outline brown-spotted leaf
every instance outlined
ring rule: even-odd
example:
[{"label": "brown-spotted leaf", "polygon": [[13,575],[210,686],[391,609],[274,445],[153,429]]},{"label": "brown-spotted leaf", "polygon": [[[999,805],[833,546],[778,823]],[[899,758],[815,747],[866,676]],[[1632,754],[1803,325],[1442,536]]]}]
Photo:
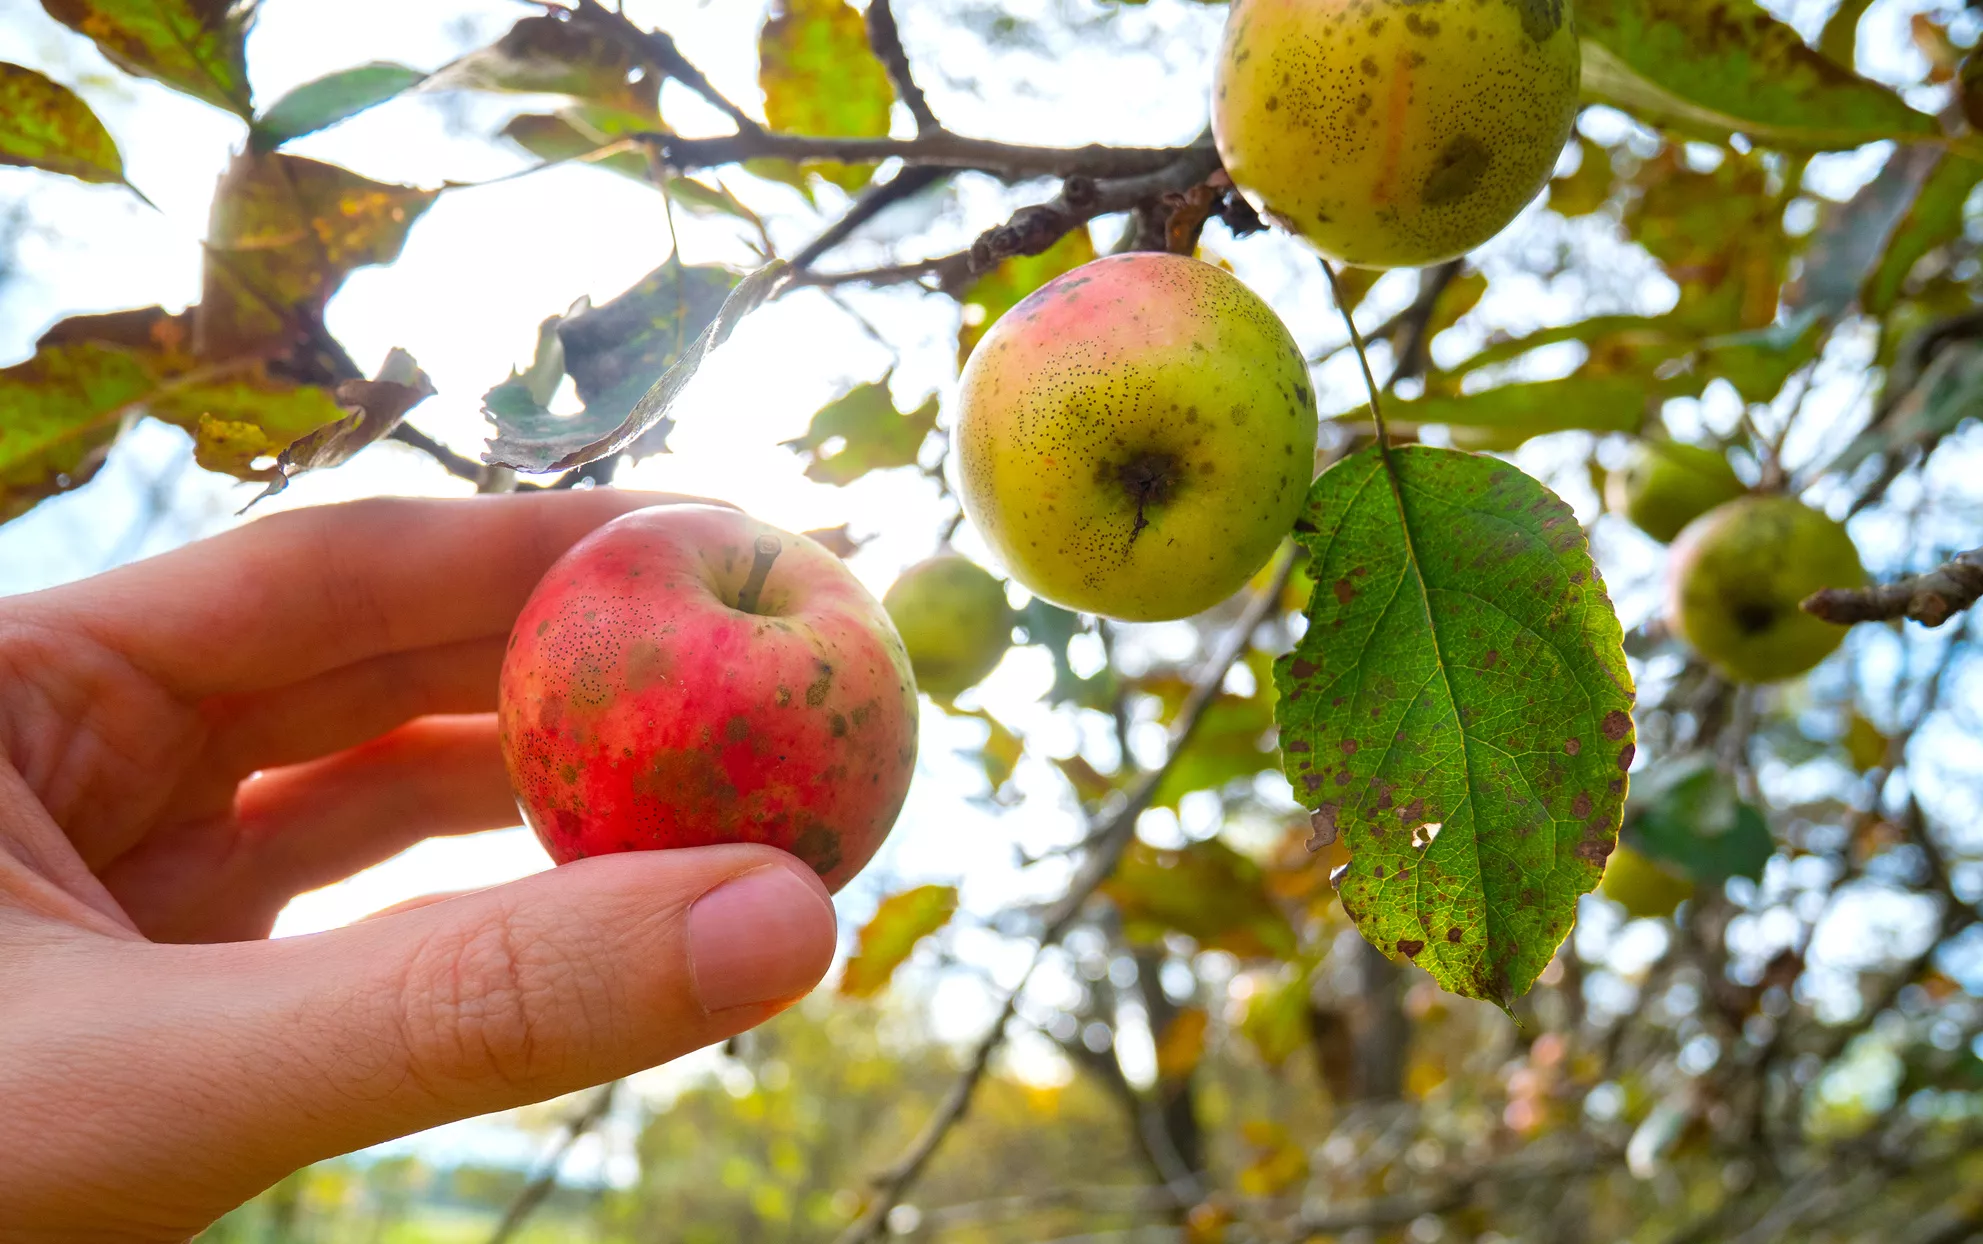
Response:
[{"label": "brown-spotted leaf", "polygon": [[1794,28],[1775,19],[1752,0],[1581,0],[1575,11],[1582,42],[1584,94],[1623,109],[1644,121],[1715,141],[1740,132],[1766,147],[1799,151],[1839,150],[1878,140],[1934,136],[1938,131],[1934,118],[1910,108],[1893,90],[1866,80],[1807,44]]},{"label": "brown-spotted leaf", "polygon": [[1138,942],[1155,942],[1171,931],[1193,938],[1201,948],[1223,950],[1243,958],[1288,957],[1296,952],[1297,937],[1286,915],[1269,895],[1261,866],[1214,837],[1174,850],[1153,847],[1139,840],[1131,844],[1101,891],[1119,909],[1126,937]]},{"label": "brown-spotted leaf", "polygon": [[227,358],[249,353],[283,355],[310,339],[318,329],[323,308],[353,268],[396,260],[411,225],[433,202],[440,192],[373,181],[341,167],[285,154],[243,152],[224,175],[211,211],[202,296],[197,318],[196,349],[205,358]]},{"label": "brown-spotted leaf", "polygon": [[1000,316],[1050,280],[1098,257],[1086,226],[1068,232],[1041,254],[1009,257],[975,279],[958,297],[963,307],[958,336],[958,361],[960,370],[973,348]]},{"label": "brown-spotted leaf", "polygon": [[72,176],[90,183],[121,184],[125,180],[121,156],[113,139],[87,104],[66,87],[33,70],[0,61],[0,164],[32,167]]},{"label": "brown-spotted leaf", "polygon": [[563,369],[571,375],[587,408],[577,415],[555,415],[543,408],[543,401],[516,377],[488,392],[484,407],[498,427],[484,455],[485,462],[531,472],[564,470],[664,438],[672,405],[710,353],[725,341],[741,320],[779,291],[787,266],[777,259],[741,279],[725,269],[681,265],[671,260],[619,298],[605,305],[568,315],[557,325]]},{"label": "brown-spotted leaf", "polygon": [[92,39],[107,59],[129,73],[153,79],[248,119],[253,113],[243,43],[257,7],[254,0],[42,0],[43,7],[52,18]]},{"label": "brown-spotted leaf", "polygon": [[[825,137],[886,137],[895,94],[885,69],[871,51],[862,14],[844,0],[778,0],[759,34],[759,83],[764,95],[766,120],[774,131]],[[803,166],[850,192],[867,184],[873,166],[819,162]]]},{"label": "brown-spotted leaf", "polygon": [[896,969],[907,959],[919,942],[947,924],[957,909],[958,893],[956,886],[931,884],[922,886],[884,898],[858,936],[858,948],[845,967],[838,991],[845,997],[871,998],[887,985]]},{"label": "brown-spotted leaf", "polygon": [[835,485],[846,485],[871,471],[916,465],[920,448],[935,425],[939,405],[934,394],[913,412],[898,412],[886,379],[859,385],[816,412],[805,435],[782,444],[811,458],[804,471],[808,478]]},{"label": "brown-spotted leaf", "polygon": [[522,18],[496,43],[469,53],[437,71],[423,83],[422,90],[474,89],[507,92],[562,95],[645,117],[650,130],[656,122],[659,81],[623,42],[591,27],[578,25],[557,14]]},{"label": "brown-spotted leaf", "polygon": [[329,391],[273,376],[264,360],[251,356],[216,362],[195,359],[188,351],[191,312],[175,316],[153,309],[71,318],[45,333],[31,359],[0,372],[0,482],[0,520],[22,513],[40,499],[84,483],[100,465],[111,443],[129,421],[144,414],[181,426],[193,434],[199,464],[250,479],[272,479],[275,466],[256,462],[275,457],[298,439],[345,416]]},{"label": "brown-spotted leaf", "polygon": [[361,450],[389,435],[413,407],[437,392],[430,379],[407,352],[396,347],[389,352],[376,378],[344,380],[335,388],[334,399],[345,416],[295,439],[277,455],[276,472],[262,498],[283,491],[290,477],[301,471],[333,467],[348,461]]},{"label": "brown-spotted leaf", "polygon": [[1344,908],[1374,946],[1422,966],[1447,990],[1505,1005],[1527,990],[1572,927],[1578,897],[1595,886],[1617,837],[1634,746],[1633,693],[1619,625],[1571,508],[1535,480],[1499,460],[1423,446],[1361,451],[1324,472],[1312,488],[1298,537],[1311,555],[1315,583],[1305,636],[1276,666],[1283,761],[1296,797],[1315,811],[1315,828],[1345,841],[1351,857],[1338,891]]}]

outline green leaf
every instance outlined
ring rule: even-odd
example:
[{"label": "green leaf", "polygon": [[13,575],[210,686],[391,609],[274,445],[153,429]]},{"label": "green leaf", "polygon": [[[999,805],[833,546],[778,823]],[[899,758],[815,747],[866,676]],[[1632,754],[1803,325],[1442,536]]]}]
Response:
[{"label": "green leaf", "polygon": [[242,152],[223,177],[212,210],[196,339],[199,354],[214,358],[299,348],[319,330],[322,310],[353,268],[395,261],[410,228],[441,192],[373,181],[341,167],[279,153]]},{"label": "green leaf", "polygon": [[558,329],[567,369],[587,407],[577,416],[551,415],[534,401],[528,408],[518,401],[511,381],[492,390],[484,405],[498,427],[483,460],[531,473],[564,470],[625,451],[651,432],[669,427],[668,411],[711,351],[722,345],[743,318],[778,292],[787,266],[775,260],[740,280],[726,269],[682,266],[672,259],[626,293],[607,305],[565,318]]},{"label": "green leaf", "polygon": [[958,335],[958,362],[960,370],[974,347],[1000,316],[1047,282],[1097,258],[1089,230],[1085,226],[1068,232],[1041,254],[1016,256],[1004,260],[978,277],[958,295],[963,308]]},{"label": "green leaf", "polygon": [[805,435],[783,443],[786,447],[812,456],[804,471],[808,478],[843,487],[871,471],[916,465],[921,446],[934,428],[939,402],[933,394],[914,412],[898,412],[885,377],[880,381],[859,385],[816,412]]},{"label": "green leaf", "polygon": [[1805,248],[1803,273],[1784,295],[1785,309],[1792,314],[1806,309],[1821,317],[1832,317],[1852,306],[1864,283],[1879,264],[1895,231],[1944,157],[1940,148],[1924,144],[1899,146],[1877,175],[1846,202],[1829,208]]},{"label": "green leaf", "polygon": [[1833,462],[1828,471],[1846,475],[1872,455],[1898,453],[1917,447],[1932,445],[1983,410],[1983,347],[1971,342],[1958,342],[1941,350],[1893,406],[1887,417],[1860,433]]},{"label": "green leaf", "polygon": [[[774,131],[825,137],[883,137],[888,134],[894,95],[886,70],[872,52],[861,13],[843,0],[783,0],[774,6],[759,35],[759,84],[764,94],[766,121]],[[804,166],[849,192],[861,188],[872,176],[872,166],[818,162]]]},{"label": "green leaf", "polygon": [[922,886],[884,898],[858,936],[858,948],[846,964],[838,990],[843,997],[870,998],[887,986],[897,968],[910,956],[918,942],[947,925],[957,909],[958,893],[956,886],[931,884]]},{"label": "green leaf", "polygon": [[1719,769],[1711,757],[1697,756],[1648,774],[1635,788],[1628,803],[1622,838],[1625,844],[1666,865],[1691,881],[1713,883],[1736,875],[1758,881],[1776,846],[1761,811],[1740,799],[1731,775]]},{"label": "green leaf", "polygon": [[1159,942],[1167,932],[1182,933],[1206,950],[1222,950],[1242,958],[1289,957],[1296,952],[1297,939],[1292,925],[1268,893],[1261,866],[1214,837],[1176,850],[1156,848],[1139,840],[1132,843],[1100,891],[1118,908],[1126,937],[1139,942]]},{"label": "green leaf", "polygon": [[539,158],[551,163],[581,159],[648,184],[649,162],[643,151],[628,149],[591,159],[593,153],[620,146],[629,134],[653,127],[653,117],[596,104],[579,104],[552,114],[523,114],[511,119],[500,133]]},{"label": "green leaf", "polygon": [[[1629,433],[1642,425],[1649,386],[1646,380],[1635,376],[1572,376],[1557,380],[1505,385],[1470,394],[1425,396],[1411,401],[1386,403],[1386,416],[1392,423],[1489,429],[1531,436],[1566,430]],[[1338,422],[1367,421],[1367,413],[1360,411],[1338,417]]]},{"label": "green leaf", "polygon": [[1296,797],[1312,809],[1320,846],[1343,834],[1351,856],[1338,891],[1345,910],[1373,945],[1416,962],[1448,990],[1506,1006],[1530,986],[1568,932],[1579,896],[1593,888],[1616,840],[1634,747],[1633,694],[1618,622],[1572,511],[1541,484],[1499,460],[1428,447],[1371,448],[1338,463],[1316,481],[1297,535],[1314,563],[1308,629],[1295,650],[1276,663],[1282,754]]},{"label": "green leaf", "polygon": [[1963,236],[1965,207],[1979,181],[1983,181],[1983,162],[1946,153],[1928,177],[1907,212],[1894,229],[1890,244],[1867,280],[1862,293],[1862,304],[1870,314],[1883,315],[1893,308],[1917,263],[1932,251]]},{"label": "green leaf", "polygon": [[645,117],[651,129],[658,118],[659,79],[619,39],[552,14],[522,18],[497,43],[470,53],[436,71],[423,86],[427,90],[470,89],[533,94],[556,94]]},{"label": "green leaf", "polygon": [[1778,21],[1751,0],[1583,0],[1576,13],[1583,50],[1583,82],[1586,96],[1624,109],[1644,121],[1715,141],[1740,132],[1763,146],[1792,151],[1839,150],[1878,140],[1936,135],[1935,119],[1911,108],[1893,91],[1860,77],[1806,44],[1792,27]]},{"label": "green leaf", "polygon": [[66,87],[33,70],[0,61],[0,164],[32,167],[72,176],[84,181],[103,184],[124,183],[123,161],[113,139],[86,103]]},{"label": "green leaf", "polygon": [[392,62],[373,62],[316,78],[289,91],[253,123],[250,143],[259,150],[269,150],[293,139],[320,131],[387,101],[425,80],[425,73]]},{"label": "green leaf", "polygon": [[[1245,659],[1256,679],[1256,691],[1248,697],[1222,691],[1206,705],[1196,730],[1168,771],[1153,796],[1152,806],[1176,808],[1183,795],[1199,790],[1220,790],[1233,781],[1278,767],[1274,739],[1274,690],[1270,655],[1255,649],[1248,651]],[[1158,695],[1163,706],[1159,721],[1171,726],[1192,685],[1178,673],[1140,680],[1138,689]]]},{"label": "green leaf", "polygon": [[1576,217],[1593,213],[1608,200],[1615,178],[1609,149],[1580,134],[1576,140],[1582,157],[1577,169],[1569,175],[1553,179],[1548,185],[1547,204],[1550,209],[1565,217]]},{"label": "green leaf", "polygon": [[250,88],[245,62],[244,42],[256,5],[243,0],[41,0],[49,16],[93,40],[106,59],[127,72],[154,80],[246,118],[252,115]]},{"label": "green leaf", "polygon": [[1856,58],[1856,39],[1858,25],[1873,0],[1842,0],[1828,17],[1817,42],[1818,51],[1839,65],[1848,69],[1853,68]]}]

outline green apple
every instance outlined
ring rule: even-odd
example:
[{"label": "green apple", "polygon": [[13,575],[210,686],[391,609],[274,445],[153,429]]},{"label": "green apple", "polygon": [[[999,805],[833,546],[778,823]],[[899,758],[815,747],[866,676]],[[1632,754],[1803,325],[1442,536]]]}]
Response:
[{"label": "green apple", "polygon": [[902,637],[919,689],[947,701],[982,680],[996,667],[1009,647],[1015,619],[1001,582],[968,558],[947,553],[906,568],[885,594],[882,602]]},{"label": "green apple", "polygon": [[1693,882],[1672,872],[1649,857],[1629,847],[1621,845],[1614,849],[1607,862],[1599,887],[1604,896],[1621,905],[1629,916],[1636,919],[1666,917],[1673,914],[1680,902],[1692,896],[1694,889]]},{"label": "green apple", "polygon": [[1819,589],[1860,587],[1866,579],[1857,551],[1843,525],[1791,497],[1754,495],[1719,505],[1689,524],[1675,541],[1668,569],[1669,619],[1676,632],[1712,665],[1737,682],[1773,682],[1808,671],[1839,646],[1847,630],[1803,613],[1799,602]]},{"label": "green apple", "polygon": [[972,353],[962,378],[953,433],[965,511],[1014,578],[1033,593],[1069,609],[1133,621],[1171,620],[1196,614],[1231,596],[1268,559],[1300,513],[1312,477],[1317,428],[1315,398],[1301,351],[1270,307],[1230,273],[1199,260],[1163,253],[1129,253],[1093,261],[1046,284],[996,321]]},{"label": "green apple", "polygon": [[1661,543],[1671,542],[1687,524],[1716,506],[1743,496],[1747,489],[1720,452],[1693,445],[1661,439],[1635,441],[1625,466],[1610,475],[1606,484],[1606,505]]}]

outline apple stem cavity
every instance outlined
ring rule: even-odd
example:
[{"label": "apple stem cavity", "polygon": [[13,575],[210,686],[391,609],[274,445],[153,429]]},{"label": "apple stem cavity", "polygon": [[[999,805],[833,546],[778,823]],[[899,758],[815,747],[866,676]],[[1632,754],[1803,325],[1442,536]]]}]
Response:
[{"label": "apple stem cavity", "polygon": [[757,537],[754,546],[754,560],[750,572],[738,598],[737,609],[748,614],[757,614],[760,597],[774,563],[782,551],[782,542],[777,536],[767,534]]},{"label": "apple stem cavity", "polygon": [[1120,466],[1117,477],[1136,503],[1136,515],[1130,538],[1132,543],[1149,524],[1145,511],[1146,506],[1165,503],[1171,495],[1177,462],[1174,455],[1149,451]]}]

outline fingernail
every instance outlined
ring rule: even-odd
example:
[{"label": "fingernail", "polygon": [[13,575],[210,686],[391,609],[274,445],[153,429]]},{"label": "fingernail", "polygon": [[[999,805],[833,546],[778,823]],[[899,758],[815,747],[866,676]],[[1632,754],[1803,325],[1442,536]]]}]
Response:
[{"label": "fingernail", "polygon": [[738,876],[702,896],[692,906],[689,919],[690,954],[698,997],[707,1013],[788,998],[810,991],[831,963],[836,925],[832,907],[815,886],[784,865],[772,864]]}]

